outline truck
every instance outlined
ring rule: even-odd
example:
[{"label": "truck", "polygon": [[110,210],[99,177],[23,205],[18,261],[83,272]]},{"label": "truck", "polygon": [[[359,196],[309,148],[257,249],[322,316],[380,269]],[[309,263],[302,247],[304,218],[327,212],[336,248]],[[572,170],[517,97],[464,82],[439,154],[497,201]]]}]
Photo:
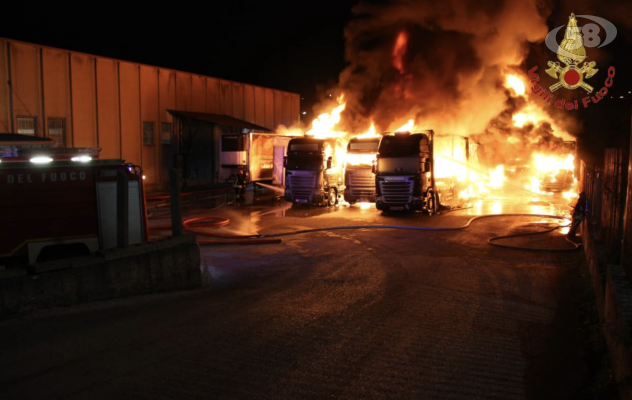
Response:
[{"label": "truck", "polygon": [[[56,148],[50,140],[10,133],[0,135],[0,207],[2,211],[0,215],[0,268],[25,268],[36,263],[92,254],[97,251],[122,245],[138,244],[149,240],[142,174],[140,167],[117,159],[99,159],[100,148]],[[118,203],[127,205],[127,217],[118,211]],[[120,230],[126,219],[128,226]]]},{"label": "truck", "polygon": [[285,175],[285,183],[284,196],[285,200],[294,204],[319,205],[333,206],[339,203],[339,196],[343,196],[345,188],[343,178],[341,148],[344,152],[344,145],[339,138],[320,139],[311,137],[297,137],[290,140],[288,146],[287,155],[284,159]]},{"label": "truck", "polygon": [[249,181],[253,183],[260,182],[269,182],[274,185],[282,186],[284,177],[283,172],[283,162],[287,149],[288,143],[292,137],[276,134],[249,132],[251,133],[240,133],[222,134],[220,138],[220,150],[219,159],[220,163],[219,182],[233,182],[239,168],[244,169]]},{"label": "truck", "polygon": [[345,187],[344,198],[348,203],[353,204],[357,202],[366,202],[375,203],[376,199],[375,178],[372,167],[375,162],[381,136],[374,136],[365,138],[357,137],[350,139],[347,147],[347,151],[345,159]]},{"label": "truck", "polygon": [[539,190],[542,192],[555,193],[567,192],[573,189],[576,183],[575,173],[576,167],[576,151],[577,143],[574,141],[563,141],[555,146],[552,150],[552,155],[548,157],[555,157],[557,162],[539,162],[536,158],[536,165],[538,169]]},{"label": "truck", "polygon": [[377,160],[373,168],[375,175],[376,195],[376,209],[384,211],[398,210],[411,211],[425,211],[431,214],[438,212],[444,204],[456,205],[460,192],[466,188],[469,156],[469,138],[453,135],[437,136],[432,129],[419,132],[398,132],[385,134],[379,142]]}]

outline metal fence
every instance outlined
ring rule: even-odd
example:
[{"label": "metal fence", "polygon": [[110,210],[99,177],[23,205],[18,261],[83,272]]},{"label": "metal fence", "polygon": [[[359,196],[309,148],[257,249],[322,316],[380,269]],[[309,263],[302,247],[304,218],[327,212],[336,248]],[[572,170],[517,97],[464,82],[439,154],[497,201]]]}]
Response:
[{"label": "metal fence", "polygon": [[591,231],[595,233],[595,239],[602,244],[605,251],[606,261],[610,264],[622,264],[628,276],[632,277],[632,261],[627,260],[632,254],[632,210],[632,199],[628,199],[629,185],[628,169],[630,164],[630,157],[628,149],[614,148],[605,150],[604,165],[597,167],[588,167],[583,161],[581,165],[580,178],[580,186],[587,196],[589,203],[588,222],[593,227]]}]

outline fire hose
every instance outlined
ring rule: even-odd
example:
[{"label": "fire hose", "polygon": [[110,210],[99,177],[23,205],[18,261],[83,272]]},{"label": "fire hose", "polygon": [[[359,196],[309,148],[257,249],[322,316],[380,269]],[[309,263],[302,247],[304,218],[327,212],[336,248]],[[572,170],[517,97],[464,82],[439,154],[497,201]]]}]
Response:
[{"label": "fire hose", "polygon": [[[216,233],[211,233],[199,228],[203,226],[225,226],[231,221],[227,218],[219,217],[202,217],[190,219],[183,222],[183,228],[195,233],[225,240],[198,240],[198,244],[204,245],[225,244],[259,244],[282,243],[280,237],[302,234],[336,230],[365,229],[399,229],[421,231],[454,231],[466,229],[475,221],[487,218],[502,217],[536,217],[562,220],[567,219],[560,216],[541,214],[494,214],[473,217],[460,227],[423,227],[392,225],[367,225],[345,226],[318,228],[272,234],[237,235]],[[488,244],[500,247],[523,250],[556,252],[573,251],[579,249],[582,245],[566,238],[565,239],[572,247],[565,249],[545,249],[507,245],[495,242],[504,239],[542,234],[570,226],[568,225],[562,225],[540,231],[492,237],[487,240]],[[172,226],[155,226],[150,229],[170,229]]]}]

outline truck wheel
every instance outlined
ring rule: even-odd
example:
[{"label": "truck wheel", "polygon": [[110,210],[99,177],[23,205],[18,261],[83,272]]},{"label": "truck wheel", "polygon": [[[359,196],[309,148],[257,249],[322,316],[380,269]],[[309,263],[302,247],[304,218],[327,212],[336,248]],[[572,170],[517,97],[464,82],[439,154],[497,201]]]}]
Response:
[{"label": "truck wheel", "polygon": [[330,207],[335,206],[338,202],[336,191],[334,188],[330,188],[328,194],[327,206]]}]

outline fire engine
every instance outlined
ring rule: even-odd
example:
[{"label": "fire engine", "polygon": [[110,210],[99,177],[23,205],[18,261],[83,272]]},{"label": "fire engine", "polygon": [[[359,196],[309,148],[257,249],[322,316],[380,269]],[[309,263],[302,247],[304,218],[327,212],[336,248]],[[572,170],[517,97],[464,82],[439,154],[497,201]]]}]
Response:
[{"label": "fire engine", "polygon": [[[10,133],[0,135],[0,211],[0,267],[20,267],[35,263],[91,254],[97,251],[122,245],[121,232],[125,232],[126,245],[142,243],[148,240],[148,235],[142,174],[140,167],[117,159],[99,160],[100,148],[56,148],[50,139]],[[118,203],[123,204],[127,203],[128,215],[117,213]],[[119,224],[127,219],[127,228],[121,230]],[[126,188],[119,193],[128,193],[127,199],[118,194],[120,188]]]}]

